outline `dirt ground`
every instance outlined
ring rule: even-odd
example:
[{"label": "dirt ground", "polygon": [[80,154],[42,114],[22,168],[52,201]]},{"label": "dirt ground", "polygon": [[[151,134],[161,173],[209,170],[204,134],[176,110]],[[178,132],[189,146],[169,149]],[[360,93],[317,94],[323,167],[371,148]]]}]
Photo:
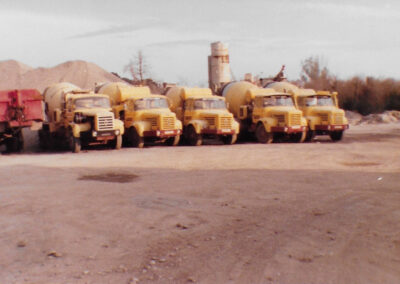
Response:
[{"label": "dirt ground", "polygon": [[284,143],[267,145],[248,143],[229,146],[215,145],[196,147],[168,147],[158,146],[141,149],[125,148],[119,151],[102,149],[85,151],[79,154],[65,153],[26,153],[0,156],[0,283],[400,283],[400,123],[384,125],[366,125],[354,126],[346,133],[343,141],[334,144],[322,138],[313,143],[295,144]]}]

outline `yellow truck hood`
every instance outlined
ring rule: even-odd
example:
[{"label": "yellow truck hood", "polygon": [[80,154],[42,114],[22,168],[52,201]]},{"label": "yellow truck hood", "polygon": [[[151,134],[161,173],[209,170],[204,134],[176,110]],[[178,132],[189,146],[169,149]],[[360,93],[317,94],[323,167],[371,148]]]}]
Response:
[{"label": "yellow truck hood", "polygon": [[81,113],[87,116],[104,115],[111,115],[113,114],[110,110],[102,108],[93,108],[91,109],[78,109],[73,112],[77,113]]},{"label": "yellow truck hood", "polygon": [[331,113],[337,113],[344,114],[344,110],[338,108],[334,106],[312,106],[314,107],[309,107],[307,113],[309,115],[316,115],[322,113],[328,114]]},{"label": "yellow truck hood", "polygon": [[226,110],[222,110],[223,109],[219,110],[202,110],[200,113],[201,116],[226,116],[233,117],[233,115],[229,112]]}]

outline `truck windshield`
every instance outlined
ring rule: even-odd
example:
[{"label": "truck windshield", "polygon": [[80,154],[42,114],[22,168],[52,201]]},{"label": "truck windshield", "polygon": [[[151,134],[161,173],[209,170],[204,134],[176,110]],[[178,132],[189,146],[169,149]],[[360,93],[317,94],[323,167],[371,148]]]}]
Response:
[{"label": "truck windshield", "polygon": [[81,98],[75,99],[74,103],[76,109],[87,108],[110,108],[110,102],[108,98],[100,97],[88,97],[84,98]]},{"label": "truck windshield", "polygon": [[226,109],[226,105],[224,100],[218,99],[196,99],[194,102],[194,109]]},{"label": "truck windshield", "polygon": [[264,97],[263,101],[263,105],[264,107],[269,106],[293,106],[293,101],[291,96],[283,95],[279,96],[272,96]]},{"label": "truck windshield", "polygon": [[328,96],[310,96],[312,97],[307,97],[305,100],[305,106],[333,106],[334,104],[332,97]]},{"label": "truck windshield", "polygon": [[151,109],[164,108],[168,108],[168,104],[166,99],[162,98],[142,98],[144,99],[139,99],[135,101],[135,110]]}]

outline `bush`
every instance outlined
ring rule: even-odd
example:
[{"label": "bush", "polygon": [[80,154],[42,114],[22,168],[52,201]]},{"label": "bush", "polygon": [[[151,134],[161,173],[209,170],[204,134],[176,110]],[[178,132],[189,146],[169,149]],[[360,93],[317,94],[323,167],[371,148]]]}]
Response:
[{"label": "bush", "polygon": [[327,67],[322,67],[318,57],[311,57],[302,62],[302,70],[301,77],[304,87],[319,90],[338,91],[340,106],[347,110],[356,111],[364,115],[372,113],[380,113],[386,110],[400,110],[400,82],[393,79],[376,79],[372,77],[363,78],[356,76],[346,80],[338,80],[335,76],[331,75]]}]

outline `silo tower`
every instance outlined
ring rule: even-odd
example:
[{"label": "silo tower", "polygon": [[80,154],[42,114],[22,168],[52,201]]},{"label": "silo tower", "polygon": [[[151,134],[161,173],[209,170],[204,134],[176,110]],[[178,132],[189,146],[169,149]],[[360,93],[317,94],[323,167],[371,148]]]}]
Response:
[{"label": "silo tower", "polygon": [[231,81],[231,74],[229,62],[229,56],[228,49],[226,45],[220,42],[211,43],[211,54],[208,58],[209,80],[209,86],[211,90],[216,94],[220,88]]}]

